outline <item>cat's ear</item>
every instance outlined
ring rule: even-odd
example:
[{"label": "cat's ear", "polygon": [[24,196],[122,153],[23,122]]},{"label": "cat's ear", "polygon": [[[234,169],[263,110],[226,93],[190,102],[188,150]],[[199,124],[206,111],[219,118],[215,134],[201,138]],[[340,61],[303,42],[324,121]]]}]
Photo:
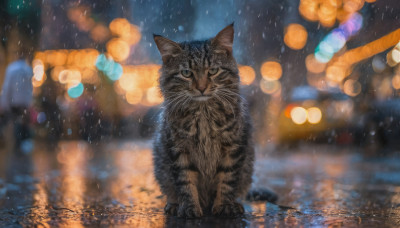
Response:
[{"label": "cat's ear", "polygon": [[231,55],[232,51],[232,50],[234,35],[234,24],[232,23],[219,32],[211,41],[212,45],[216,47],[217,47],[217,52],[219,47],[220,50],[221,48],[228,51]]},{"label": "cat's ear", "polygon": [[163,62],[166,62],[170,57],[174,57],[178,55],[182,50],[178,43],[175,42],[164,37],[159,35],[153,34],[154,40],[162,57]]}]

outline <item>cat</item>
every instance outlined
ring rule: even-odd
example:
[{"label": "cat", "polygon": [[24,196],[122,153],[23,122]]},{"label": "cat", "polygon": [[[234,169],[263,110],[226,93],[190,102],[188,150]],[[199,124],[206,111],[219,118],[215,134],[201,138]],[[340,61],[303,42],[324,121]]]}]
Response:
[{"label": "cat", "polygon": [[164,100],[159,118],[159,124],[154,137],[153,150],[154,174],[163,194],[167,197],[165,212],[170,215],[189,218],[198,217],[208,214],[223,216],[236,216],[244,213],[244,209],[237,199],[246,195],[251,184],[253,171],[254,151],[251,135],[251,128],[250,117],[244,101],[240,95],[239,87],[240,81],[237,64],[232,52],[234,33],[234,27],[232,23],[219,32],[214,38],[203,41],[196,41],[177,43],[159,35],[154,35],[154,40],[161,55],[163,63],[159,80],[160,88]]}]

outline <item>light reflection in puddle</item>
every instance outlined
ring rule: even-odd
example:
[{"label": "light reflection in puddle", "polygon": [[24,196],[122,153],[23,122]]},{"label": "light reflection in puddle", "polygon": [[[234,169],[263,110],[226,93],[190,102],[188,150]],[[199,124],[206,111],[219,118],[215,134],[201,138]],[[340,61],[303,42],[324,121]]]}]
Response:
[{"label": "light reflection in puddle", "polygon": [[62,204],[65,208],[66,218],[69,218],[68,214],[72,215],[73,219],[63,219],[62,224],[63,227],[83,227],[78,216],[82,214],[84,206],[84,195],[86,190],[85,179],[87,170],[86,168],[88,160],[92,157],[92,155],[88,148],[87,144],[83,143],[72,143],[66,142],[61,144],[60,145],[60,150],[57,155],[57,159],[61,166],[60,168],[61,174],[61,194]]}]

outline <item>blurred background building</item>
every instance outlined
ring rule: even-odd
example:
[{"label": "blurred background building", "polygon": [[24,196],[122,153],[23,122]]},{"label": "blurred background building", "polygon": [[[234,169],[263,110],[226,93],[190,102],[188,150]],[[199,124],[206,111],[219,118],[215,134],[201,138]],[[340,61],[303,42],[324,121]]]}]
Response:
[{"label": "blurred background building", "polygon": [[[215,1],[119,0],[115,1],[73,0],[62,1],[58,0],[7,0],[1,2],[0,35],[0,84],[4,79],[4,72],[6,65],[16,59],[16,53],[21,46],[28,47],[32,54],[33,80],[35,102],[31,116],[37,138],[52,139],[70,139],[81,138],[90,141],[113,137],[149,137],[154,127],[155,117],[162,99],[157,86],[158,72],[161,62],[152,38],[153,32],[178,41],[210,38],[229,23],[235,22],[235,41],[234,54],[238,63],[244,91],[252,111],[258,142],[295,143],[299,140],[324,141],[335,143],[362,143],[371,137],[383,144],[400,134],[400,126],[392,107],[400,107],[398,100],[400,85],[400,17],[400,4],[395,0],[329,0]],[[389,125],[393,128],[389,136],[385,131]]]}]

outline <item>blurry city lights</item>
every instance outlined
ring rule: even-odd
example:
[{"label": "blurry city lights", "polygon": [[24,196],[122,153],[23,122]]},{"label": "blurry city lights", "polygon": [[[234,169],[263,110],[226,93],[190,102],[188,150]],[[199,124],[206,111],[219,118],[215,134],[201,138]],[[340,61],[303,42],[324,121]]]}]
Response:
[{"label": "blurry city lights", "polygon": [[320,109],[316,107],[312,107],[307,109],[307,116],[308,122],[312,124],[316,124],[320,122],[322,118],[322,113]]},{"label": "blurry city lights", "polygon": [[32,83],[33,87],[39,87],[43,84],[46,79],[46,75],[44,73],[40,79],[39,77],[39,81],[36,77],[32,77]]},{"label": "blurry city lights", "polygon": [[84,91],[84,87],[82,83],[80,83],[76,85],[71,85],[73,86],[69,87],[67,92],[68,92],[69,97],[73,98],[77,98],[82,95],[83,91]]},{"label": "blurry city lights", "polygon": [[[134,83],[135,87],[144,89],[156,86],[158,86],[159,70],[161,66],[160,65],[152,64],[146,64],[148,65],[144,65],[124,66],[123,69],[124,74],[128,74],[126,75],[133,80],[132,83]],[[129,87],[131,86],[126,86]]]},{"label": "blurry city lights", "polygon": [[110,35],[110,31],[109,30],[105,25],[101,24],[97,24],[91,29],[90,33],[90,37],[95,41],[99,43],[102,43],[109,39]]},{"label": "blurry city lights", "polygon": [[321,62],[317,61],[314,55],[315,54],[311,54],[307,56],[305,60],[306,67],[308,71],[316,74],[321,73],[325,70],[326,64]]},{"label": "blurry city lights", "polygon": [[112,56],[115,61],[120,62],[125,60],[129,57],[130,51],[130,47],[128,44],[128,43],[121,39],[117,38],[114,38],[108,42],[106,46],[107,48],[108,53]]},{"label": "blurry city lights", "polygon": [[160,91],[158,87],[152,87],[147,90],[146,95],[147,102],[151,104],[152,105],[154,105],[162,103],[163,99],[161,95]]},{"label": "blurry city lights", "polygon": [[394,46],[399,42],[400,38],[400,29],[398,29],[382,37],[363,46],[353,49],[347,51],[342,55],[338,57],[332,61],[331,66],[349,67],[356,63],[357,63],[365,59],[369,58]]},{"label": "blurry city lights", "polygon": [[331,81],[336,82],[340,82],[347,76],[346,73],[346,68],[338,66],[329,66],[326,71],[326,77]]},{"label": "blurry city lights", "polygon": [[386,64],[383,59],[379,56],[374,56],[372,60],[372,64],[373,70],[377,73],[379,73],[383,72],[386,68]]},{"label": "blurry city lights", "polygon": [[43,79],[44,75],[44,66],[42,61],[40,60],[35,59],[32,64],[33,68],[33,77],[34,77],[36,81],[41,81]]},{"label": "blurry city lights", "polygon": [[117,63],[111,59],[107,58],[104,54],[100,54],[97,59],[96,64],[96,66],[98,70],[103,72],[110,80],[115,81],[119,79],[122,75],[123,71],[121,64]]},{"label": "blurry city lights", "polygon": [[264,78],[260,80],[260,87],[261,91],[267,94],[272,94],[280,90],[281,88],[281,83],[277,80],[265,80]]},{"label": "blurry city lights", "polygon": [[331,27],[335,24],[337,11],[336,7],[330,4],[330,1],[325,1],[321,3],[317,12],[318,18],[322,26],[327,27]]},{"label": "blurry city lights", "polygon": [[136,75],[133,73],[123,73],[121,77],[118,81],[119,86],[126,91],[132,91],[137,88],[137,85],[136,87],[135,82],[137,75]]},{"label": "blurry city lights", "polygon": [[280,63],[275,61],[267,61],[263,63],[260,70],[261,72],[262,77],[266,80],[278,80],[282,75],[282,68]]},{"label": "blurry city lights", "polygon": [[241,84],[245,85],[249,85],[254,81],[255,77],[255,73],[254,69],[250,66],[240,66],[239,69],[239,73]]},{"label": "blurry city lights", "polygon": [[362,88],[361,84],[357,81],[353,79],[349,79],[347,80],[346,80],[343,86],[343,92],[348,95],[351,96],[358,96],[356,95],[360,94]]},{"label": "blurry city lights", "polygon": [[110,30],[112,33],[128,43],[129,45],[133,45],[137,44],[140,40],[141,38],[141,34],[139,29],[137,26],[130,24],[130,23],[127,19],[123,18],[116,18],[111,22],[109,26]]},{"label": "blurry city lights", "polygon": [[343,23],[337,28],[331,31],[321,42],[317,47],[315,51],[315,58],[319,61],[324,63],[328,62],[332,59],[333,55],[343,48],[346,42],[350,37],[354,35],[361,29],[362,25],[362,17],[359,13],[354,13],[348,20]]},{"label": "blurry city lights", "polygon": [[130,22],[127,19],[123,18],[117,18],[113,20],[109,25],[110,30],[114,35],[121,36],[127,31],[129,31],[130,26]]},{"label": "blurry city lights", "polygon": [[395,75],[392,79],[392,85],[394,89],[400,89],[400,75]]},{"label": "blurry city lights", "polygon": [[302,25],[292,23],[294,24],[289,24],[285,29],[284,40],[285,44],[292,49],[297,50],[298,50],[302,49],[305,45],[307,41],[308,34],[306,30]]},{"label": "blurry city lights", "polygon": [[359,10],[363,7],[364,3],[364,0],[346,0],[344,1],[343,2],[343,9],[350,13],[353,13]]},{"label": "blurry city lights", "polygon": [[60,83],[64,84],[68,84],[72,86],[75,86],[82,82],[81,72],[78,70],[64,70],[60,72],[59,75],[58,79]]},{"label": "blurry city lights", "polygon": [[300,14],[306,19],[310,21],[317,21],[318,19],[318,13],[317,15],[319,5],[319,1],[313,0],[302,0],[300,1],[299,10]]},{"label": "blurry city lights", "polygon": [[393,67],[397,65],[399,62],[400,64],[400,48],[396,48],[392,49],[389,53],[388,51],[387,58],[387,62],[389,66]]},{"label": "blurry city lights", "polygon": [[[143,93],[141,89],[138,88],[132,91],[128,91],[125,96],[126,99],[129,104],[137,104],[141,102],[142,101]],[[155,102],[156,103],[159,101]]]},{"label": "blurry city lights", "polygon": [[296,124],[300,125],[305,123],[307,120],[307,110],[302,107],[295,107],[291,110],[290,115],[291,117],[293,122]]}]

